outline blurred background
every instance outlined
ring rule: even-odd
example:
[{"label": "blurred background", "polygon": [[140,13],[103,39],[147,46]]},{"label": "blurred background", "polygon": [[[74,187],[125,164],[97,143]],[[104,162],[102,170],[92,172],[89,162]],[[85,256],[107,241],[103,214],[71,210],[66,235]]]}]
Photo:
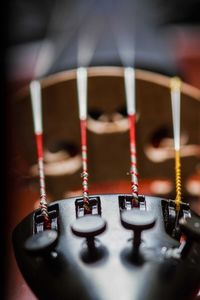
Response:
[{"label": "blurred background", "polygon": [[[78,116],[75,68],[82,66],[89,67],[88,92],[88,112],[89,116],[88,129],[89,165],[91,193],[121,193],[130,191],[129,177],[125,174],[129,171],[129,158],[128,131],[122,66],[133,66],[137,68],[136,77],[137,125],[137,141],[140,193],[175,198],[172,126],[169,84],[169,77],[177,75],[186,83],[183,88],[182,101],[181,137],[182,153],[183,196],[185,201],[190,201],[195,209],[199,212],[200,183],[200,93],[200,9],[200,0],[128,0],[100,0],[59,0],[12,0],[8,2],[6,22],[7,26],[6,47],[7,111],[7,155],[8,159],[7,178],[7,228],[9,238],[13,228],[26,215],[38,206],[39,191],[36,162],[37,162],[29,93],[27,86],[33,78],[42,79],[45,161],[48,197],[50,201],[81,194],[80,138]],[[8,259],[6,281],[6,299],[11,300],[35,299],[20,274],[14,260],[8,237]]]},{"label": "blurred background", "polygon": [[[198,71],[197,64],[199,57],[199,15],[200,1],[196,0],[186,1],[143,0],[109,1],[104,0],[100,2],[93,0],[78,1],[58,0],[33,1],[13,0],[9,2],[9,23],[8,50],[7,54],[8,62],[9,77],[16,82],[26,81],[32,78],[37,68],[37,75],[42,76],[63,70],[70,69],[82,64],[99,65],[116,65],[133,63],[133,50],[135,65],[145,69],[159,72],[170,75],[179,73],[188,81],[192,80],[198,86],[198,76],[193,74]],[[184,71],[189,62],[191,70]],[[197,69],[192,71],[192,67]]]}]

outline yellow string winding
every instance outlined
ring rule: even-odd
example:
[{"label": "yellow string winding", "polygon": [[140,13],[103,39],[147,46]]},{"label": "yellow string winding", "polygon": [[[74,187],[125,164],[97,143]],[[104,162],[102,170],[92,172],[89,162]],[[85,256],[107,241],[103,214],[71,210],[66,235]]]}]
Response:
[{"label": "yellow string winding", "polygon": [[181,193],[181,168],[180,155],[180,151],[176,151],[175,156],[175,165],[176,181],[176,197],[175,202],[177,211],[181,210],[180,209],[181,199],[182,196]]}]

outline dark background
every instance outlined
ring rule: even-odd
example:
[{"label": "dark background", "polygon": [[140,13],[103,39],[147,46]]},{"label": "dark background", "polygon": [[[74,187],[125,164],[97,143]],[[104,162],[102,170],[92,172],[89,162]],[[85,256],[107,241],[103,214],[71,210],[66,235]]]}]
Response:
[{"label": "dark background", "polygon": [[[200,1],[196,0],[189,1],[173,0],[168,1],[162,0],[128,0],[122,1],[104,0],[100,1],[92,0],[76,0],[72,1],[68,0],[45,0],[41,1],[25,0],[13,0],[9,2],[7,15],[8,19],[7,42],[9,49],[7,52],[7,58],[9,74],[13,79],[13,72],[16,80],[16,68],[18,81],[29,65],[29,72],[35,62],[39,49],[45,37],[56,43],[58,53],[47,73],[53,73],[58,71],[75,67],[78,65],[77,56],[77,50],[79,46],[80,36],[84,35],[93,37],[94,34],[97,38],[97,44],[94,55],[90,64],[95,65],[119,65],[122,63],[120,59],[113,30],[117,32],[117,38],[120,37],[121,44],[126,44],[126,48],[134,46],[136,54],[135,65],[141,68],[148,69],[171,75],[176,74],[180,72],[177,62],[177,46],[176,42],[181,34],[190,36],[199,32],[200,16],[199,18],[200,5]],[[102,28],[94,32],[94,28]]]}]

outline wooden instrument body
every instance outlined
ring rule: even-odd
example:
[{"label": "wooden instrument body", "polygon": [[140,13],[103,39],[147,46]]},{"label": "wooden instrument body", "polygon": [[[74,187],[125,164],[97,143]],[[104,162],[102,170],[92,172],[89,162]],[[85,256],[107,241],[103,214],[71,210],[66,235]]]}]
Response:
[{"label": "wooden instrument body", "polygon": [[120,221],[119,196],[116,194],[112,195],[100,195],[102,216],[107,222],[107,230],[97,238],[100,244],[101,242],[103,254],[101,259],[94,261],[84,261],[82,254],[84,250],[85,244],[84,239],[77,237],[72,233],[70,225],[76,220],[75,203],[76,198],[72,198],[52,203],[50,206],[58,204],[59,212],[58,223],[59,221],[59,232],[58,243],[55,249],[56,257],[52,258],[32,256],[24,250],[24,244],[27,238],[33,234],[34,228],[34,212],[25,218],[16,228],[13,234],[13,241],[16,258],[22,273],[31,288],[39,299],[52,300],[76,299],[89,300],[158,300],[193,299],[200,283],[200,248],[199,244],[194,244],[196,248],[188,258],[184,260],[171,258],[166,258],[163,252],[164,247],[169,248],[178,247],[179,243],[168,235],[165,230],[161,198],[145,196],[147,211],[151,210],[155,213],[157,220],[155,227],[142,233],[142,243],[140,247],[140,252],[143,258],[141,261],[134,261],[134,257],[131,256],[132,242],[132,232],[123,228]]},{"label": "wooden instrument body", "polygon": [[[129,149],[129,135],[126,111],[124,80],[124,68],[104,66],[87,68],[88,74],[88,167],[90,178],[90,186],[95,185],[95,193],[107,193],[105,184],[121,181],[128,181],[127,172],[130,166]],[[44,153],[46,184],[49,195],[52,200],[57,200],[80,194],[81,178],[80,128],[78,115],[77,86],[76,70],[70,70],[49,76],[41,80],[44,135]],[[174,197],[175,192],[173,167],[174,169],[174,158],[171,111],[170,77],[139,69],[135,70],[136,82],[137,121],[136,125],[137,151],[138,155],[137,160],[140,183],[145,180],[149,180],[149,187],[148,191],[143,190],[143,185],[139,185],[141,193],[165,197]],[[181,93],[181,107],[182,157],[183,166],[182,171],[182,186],[184,198],[194,196],[188,190],[188,181],[191,176],[200,176],[197,167],[199,160],[199,152],[200,137],[199,132],[200,108],[200,91],[183,82]],[[31,108],[30,93],[27,85],[18,95],[13,103],[14,136],[18,138],[16,143],[19,147],[17,159],[14,163],[18,162],[19,158],[27,164],[22,171],[19,166],[20,172],[26,175],[32,185],[38,184],[37,161]],[[162,185],[161,180],[169,182],[168,190],[164,193],[164,189],[157,187]],[[111,191],[126,193],[130,189],[121,189]],[[67,165],[78,166],[67,170]],[[155,181],[157,188],[150,184]],[[76,191],[72,196],[71,191]],[[159,142],[160,137],[160,145],[155,144]]]}]

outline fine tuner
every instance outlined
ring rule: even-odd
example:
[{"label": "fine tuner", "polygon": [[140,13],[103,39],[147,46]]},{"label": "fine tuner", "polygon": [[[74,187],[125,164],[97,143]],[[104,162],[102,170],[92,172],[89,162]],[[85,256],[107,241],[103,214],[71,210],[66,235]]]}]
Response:
[{"label": "fine tuner", "polygon": [[160,300],[195,299],[200,285],[200,219],[190,208],[189,204],[184,202],[182,198],[181,166],[180,151],[180,130],[181,82],[179,78],[173,78],[170,85],[174,136],[175,170],[176,199],[169,199],[139,194],[139,179],[137,167],[135,76],[135,70],[129,67],[124,69],[124,82],[129,132],[130,164],[130,194],[118,194],[113,190],[113,194],[90,194],[89,185],[87,128],[87,68],[81,68],[77,69],[77,83],[81,144],[82,166],[82,195],[48,203],[45,182],[45,176],[43,146],[43,136],[41,86],[38,80],[31,82],[30,88],[34,126],[38,158],[38,165],[40,184],[40,203],[38,209],[25,218],[15,229],[13,233],[13,245],[18,265],[28,284],[39,299],[50,300],[80,299],[87,300]]},{"label": "fine tuner", "polygon": [[133,241],[133,253],[136,257],[137,258],[139,251],[139,247],[141,243],[141,235],[142,231],[143,231],[153,228],[156,222],[156,219],[152,211],[141,211],[137,209],[133,210],[123,211],[121,217],[121,222],[124,228],[131,230],[133,230],[134,234]]}]

